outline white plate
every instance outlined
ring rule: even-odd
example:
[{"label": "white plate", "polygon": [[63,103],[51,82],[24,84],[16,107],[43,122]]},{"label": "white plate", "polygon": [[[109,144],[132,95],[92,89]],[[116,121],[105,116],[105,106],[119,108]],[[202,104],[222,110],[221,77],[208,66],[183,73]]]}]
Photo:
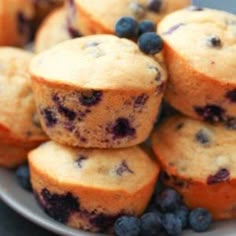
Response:
[{"label": "white plate", "polygon": [[[38,205],[34,198],[33,194],[28,192],[24,190],[19,186],[16,178],[14,172],[6,169],[0,168],[0,198],[8,205],[16,211],[23,216],[44,228],[53,232],[61,235],[72,236],[94,236],[95,234],[82,231],[67,227],[62,224],[55,221],[46,215],[41,209]],[[209,232],[200,234],[194,233],[191,231],[186,231],[181,235],[186,236],[236,236],[236,220],[232,221],[227,221],[223,222],[215,223]]]}]

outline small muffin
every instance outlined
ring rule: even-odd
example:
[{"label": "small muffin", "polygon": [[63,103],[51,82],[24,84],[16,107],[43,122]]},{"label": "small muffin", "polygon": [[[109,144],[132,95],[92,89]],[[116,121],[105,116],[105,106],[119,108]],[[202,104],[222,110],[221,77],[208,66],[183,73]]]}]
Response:
[{"label": "small muffin", "polygon": [[216,10],[197,8],[199,7],[192,7],[171,14],[164,19],[158,26],[158,32],[162,35],[164,42],[164,56],[167,66],[169,74],[169,81],[168,88],[166,92],[166,100],[175,108],[185,114],[193,118],[209,121],[227,121],[236,117],[236,52],[236,16],[229,13]]},{"label": "small muffin", "polygon": [[26,160],[28,151],[34,148],[42,142],[48,139],[40,127],[39,121],[37,117],[31,85],[31,81],[27,72],[29,62],[32,58],[32,54],[22,50],[6,47],[2,47],[0,50],[0,73],[1,83],[0,101],[1,105],[0,114],[0,166],[13,167],[25,161]]},{"label": "small muffin", "polygon": [[76,27],[80,29],[83,35],[86,35],[104,33],[113,34],[116,21],[121,17],[126,16],[131,16],[140,21],[147,19],[151,20],[156,23],[165,15],[173,11],[180,9],[189,5],[191,1],[187,0],[102,0],[92,0],[88,1],[80,0],[69,0],[69,7],[73,9],[78,14],[74,14],[75,18],[74,20]]},{"label": "small muffin", "polygon": [[27,43],[31,39],[32,33],[32,25],[34,14],[34,9],[31,2],[27,0],[0,0],[0,45],[2,46],[6,45],[7,46],[22,46]]},{"label": "small muffin", "polygon": [[32,2],[35,10],[35,22],[37,26],[52,10],[61,5],[64,3],[64,0],[27,0]]},{"label": "small muffin", "polygon": [[202,121],[195,120],[179,115],[167,119],[164,123],[159,126],[152,136],[152,147],[157,156],[158,161],[159,161],[164,172],[164,180],[166,185],[174,188],[181,193],[185,202],[190,208],[201,207],[208,209],[216,220],[227,219],[236,217],[236,163],[235,153],[236,133],[232,126],[228,127],[219,124],[212,125]]},{"label": "small muffin", "polygon": [[163,96],[166,78],[166,73],[153,58],[143,54],[139,49],[137,45],[131,41],[110,35],[98,35],[84,37],[64,42],[36,56],[32,61],[30,69],[37,107],[42,126],[51,139],[60,143],[75,146],[85,147],[112,148],[131,146],[142,142],[147,138],[154,124],[161,100]]},{"label": "small muffin", "polygon": [[29,162],[32,186],[38,201],[44,209],[46,213],[55,219],[70,226],[96,232],[100,232],[109,231],[118,217],[122,215],[140,215],[145,209],[151,197],[159,172],[159,168],[154,160],[152,160],[140,147],[133,147],[125,149],[83,149],[67,147],[50,141],[42,145],[29,153]]},{"label": "small muffin", "polygon": [[37,32],[35,42],[35,50],[36,52],[40,52],[45,50],[63,41],[65,41],[80,36],[79,32],[72,31],[70,27],[68,26],[66,18],[66,12],[65,8],[61,7],[63,8],[58,8],[54,10],[51,14],[48,15],[41,25]]}]

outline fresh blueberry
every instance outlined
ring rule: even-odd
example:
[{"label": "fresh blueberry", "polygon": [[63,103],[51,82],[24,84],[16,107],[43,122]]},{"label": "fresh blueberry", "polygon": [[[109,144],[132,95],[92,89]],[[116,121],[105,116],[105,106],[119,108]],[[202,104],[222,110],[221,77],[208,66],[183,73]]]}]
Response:
[{"label": "fresh blueberry", "polygon": [[139,28],[138,32],[139,36],[140,36],[145,33],[150,32],[155,32],[156,28],[155,30],[156,26],[155,25],[152,21],[146,20],[143,21],[139,23]]},{"label": "fresh blueberry", "polygon": [[117,22],[115,26],[115,32],[118,37],[132,39],[137,37],[138,31],[138,24],[136,20],[131,17],[121,17]]},{"label": "fresh blueberry", "polygon": [[177,216],[180,219],[182,224],[182,228],[184,229],[186,228],[188,224],[189,210],[186,206],[183,205],[181,206],[176,210],[175,211],[174,213],[176,217]]},{"label": "fresh blueberry", "polygon": [[32,190],[32,188],[30,180],[30,174],[28,165],[24,164],[20,166],[16,169],[16,176],[18,180],[18,181],[21,186],[22,187],[27,190],[30,191]]},{"label": "fresh blueberry", "polygon": [[148,235],[151,236],[155,236],[159,234],[161,230],[162,222],[160,217],[159,214],[158,214],[154,212],[144,214],[141,218],[141,230],[140,235],[144,236]]},{"label": "fresh blueberry", "polygon": [[169,188],[168,188],[163,191],[156,197],[156,203],[159,208],[164,212],[170,212],[176,210],[179,206],[181,202],[181,198],[179,194],[174,190]]},{"label": "fresh blueberry", "polygon": [[162,0],[148,0],[148,9],[151,11],[155,12],[159,12],[161,9],[162,4]]},{"label": "fresh blueberry", "polygon": [[212,217],[208,210],[201,208],[197,208],[193,210],[192,210],[189,216],[189,223],[191,228],[196,232],[204,232],[208,230],[212,222]]},{"label": "fresh blueberry", "polygon": [[138,40],[138,43],[140,50],[147,54],[149,54],[153,55],[161,51],[163,46],[163,44],[162,40],[160,36],[153,32],[148,32],[141,35]]},{"label": "fresh blueberry", "polygon": [[135,236],[139,235],[141,226],[140,220],[138,218],[134,217],[127,216],[123,216],[119,218],[118,218],[115,223],[114,227],[115,231],[115,234],[118,236]]},{"label": "fresh blueberry", "polygon": [[172,213],[166,213],[163,217],[162,221],[162,225],[165,230],[169,236],[175,236],[180,235],[180,234],[182,231],[182,224],[180,218],[175,215]]}]

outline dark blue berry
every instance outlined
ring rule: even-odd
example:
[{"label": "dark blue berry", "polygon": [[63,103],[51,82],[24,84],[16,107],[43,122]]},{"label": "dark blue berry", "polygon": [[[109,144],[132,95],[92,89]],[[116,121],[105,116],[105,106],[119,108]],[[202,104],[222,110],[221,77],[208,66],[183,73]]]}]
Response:
[{"label": "dark blue berry", "polygon": [[230,176],[230,174],[228,170],[224,168],[221,168],[220,171],[219,169],[215,175],[210,175],[207,179],[207,184],[210,185],[219,183],[224,182],[228,180],[229,180]]},{"label": "dark blue berry", "polygon": [[140,50],[147,54],[149,54],[153,55],[161,51],[163,46],[163,44],[162,40],[160,36],[153,32],[149,32],[141,35],[138,40],[138,43]]},{"label": "dark blue berry", "polygon": [[192,229],[197,232],[204,232],[208,230],[212,222],[212,217],[208,210],[201,208],[196,208],[190,212],[189,219],[189,224]]},{"label": "dark blue berry", "polygon": [[76,113],[72,110],[71,110],[66,107],[62,105],[59,105],[58,110],[58,112],[67,118],[71,121],[75,120],[76,116]]},{"label": "dark blue berry", "polygon": [[45,108],[47,109],[43,109],[41,112],[41,113],[43,116],[45,120],[46,125],[47,127],[51,127],[55,125],[56,125],[58,120],[57,120],[55,112],[50,108]]},{"label": "dark blue berry", "polygon": [[217,36],[210,36],[207,40],[208,46],[212,47],[219,48],[222,46],[222,42],[220,38]]},{"label": "dark blue berry", "polygon": [[102,96],[102,92],[100,91],[86,91],[88,92],[81,93],[79,99],[80,103],[85,106],[93,106],[97,104],[101,101]]},{"label": "dark blue berry", "polygon": [[144,214],[141,218],[141,230],[140,235],[144,236],[148,235],[151,236],[155,236],[159,234],[161,230],[162,224],[161,218],[160,218],[159,214],[158,214],[154,212]]},{"label": "dark blue berry", "polygon": [[168,235],[172,236],[176,236],[181,234],[182,230],[182,224],[180,218],[175,215],[172,213],[166,213],[163,217],[162,221],[162,225],[165,230],[166,231]]},{"label": "dark blue berry", "polygon": [[210,142],[209,136],[208,135],[205,131],[201,129],[202,130],[199,130],[196,134],[196,139],[199,143],[204,144],[206,144]]},{"label": "dark blue berry", "polygon": [[140,22],[139,25],[138,35],[140,36],[145,33],[150,32],[154,32],[156,31],[156,27],[154,23],[153,22],[148,20],[143,20],[145,21]]},{"label": "dark blue berry", "polygon": [[43,199],[42,204],[43,207],[46,213],[50,216],[56,220],[60,222],[65,223],[68,221],[70,214],[79,211],[80,207],[79,199],[78,198],[73,196],[70,192],[63,194],[51,193],[48,189],[44,188],[41,192],[41,195]]},{"label": "dark blue berry", "polygon": [[162,4],[162,0],[148,0],[148,9],[151,11],[155,12],[159,12],[161,9]]},{"label": "dark blue berry", "polygon": [[189,210],[186,206],[182,205],[184,206],[180,206],[177,210],[175,210],[174,214],[180,219],[182,224],[182,228],[185,229],[188,225]]},{"label": "dark blue berry", "polygon": [[115,32],[118,37],[132,39],[137,37],[138,31],[138,24],[136,20],[131,17],[121,17],[117,22],[115,26]]},{"label": "dark blue berry", "polygon": [[218,105],[210,104],[203,107],[195,106],[194,108],[196,113],[206,121],[213,122],[223,121],[224,120],[224,116],[225,110],[219,106]]},{"label": "dark blue berry", "polygon": [[228,91],[225,96],[226,96],[226,98],[230,100],[232,102],[236,102],[236,89],[234,89],[229,91]]},{"label": "dark blue berry", "polygon": [[134,173],[129,167],[125,160],[123,160],[120,164],[116,170],[116,174],[120,176],[122,176],[124,172],[132,174]]},{"label": "dark blue berry", "polygon": [[16,176],[18,181],[21,186],[22,187],[27,190],[31,191],[32,189],[31,183],[30,180],[30,174],[28,165],[24,164],[20,166],[16,169]]},{"label": "dark blue berry", "polygon": [[135,217],[123,216],[119,218],[118,218],[115,223],[114,227],[115,231],[115,234],[118,236],[138,236],[140,232],[141,224],[139,219]]},{"label": "dark blue berry", "polygon": [[112,128],[113,138],[116,139],[123,138],[129,136],[133,136],[135,133],[136,132],[134,128],[132,128],[128,119],[124,118],[118,118],[115,122],[114,126]]},{"label": "dark blue berry", "polygon": [[159,208],[164,212],[170,212],[175,210],[179,207],[181,202],[181,198],[179,194],[174,190],[169,188],[168,188],[161,192],[161,194],[156,197],[156,203]]}]

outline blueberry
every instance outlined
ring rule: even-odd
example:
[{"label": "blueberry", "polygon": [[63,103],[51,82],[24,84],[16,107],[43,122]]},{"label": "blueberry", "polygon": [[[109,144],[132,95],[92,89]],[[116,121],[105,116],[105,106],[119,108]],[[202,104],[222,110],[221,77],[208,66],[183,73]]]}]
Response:
[{"label": "blueberry", "polygon": [[161,9],[162,4],[162,0],[148,0],[148,9],[151,11],[155,12],[159,12]]},{"label": "blueberry", "polygon": [[20,166],[16,169],[16,176],[20,185],[25,189],[31,191],[32,189],[32,188],[30,180],[30,174],[28,165],[24,164]]},{"label": "blueberry", "polygon": [[220,38],[217,36],[210,36],[207,40],[207,45],[211,47],[220,48],[222,46],[222,42]]},{"label": "blueberry", "polygon": [[41,113],[43,116],[45,120],[46,125],[47,127],[51,127],[57,124],[58,121],[55,113],[53,110],[54,109],[48,108],[46,108],[42,110]]},{"label": "blueberry", "polygon": [[229,98],[229,101],[234,102],[236,102],[236,89],[234,89],[229,91],[228,91],[225,96],[228,100]]},{"label": "blueberry", "polygon": [[93,90],[95,91],[91,90],[93,91],[86,91],[80,94],[79,100],[82,105],[85,106],[93,106],[97,104],[101,101],[102,97],[102,95],[103,95],[101,91],[97,91]]},{"label": "blueberry", "polygon": [[115,26],[115,32],[118,37],[132,39],[132,38],[136,38],[138,33],[138,24],[136,20],[131,17],[121,17],[117,22]]},{"label": "blueberry", "polygon": [[113,138],[115,139],[124,138],[128,136],[132,136],[135,135],[136,131],[134,128],[132,128],[128,119],[124,118],[121,117],[116,120],[111,132],[113,133]]},{"label": "blueberry", "polygon": [[179,206],[181,202],[181,198],[179,194],[174,190],[169,188],[168,188],[161,192],[161,194],[156,197],[156,203],[159,208],[164,212],[170,212],[177,209]]},{"label": "blueberry", "polygon": [[138,43],[140,50],[147,54],[149,54],[153,55],[161,51],[163,46],[163,44],[162,40],[160,36],[153,32],[148,32],[141,35],[138,40]]},{"label": "blueberry", "polygon": [[230,179],[230,173],[227,169],[223,168],[219,169],[215,175],[212,175],[208,176],[207,180],[207,184],[210,185],[219,183],[227,181]]},{"label": "blueberry", "polygon": [[204,232],[208,230],[212,222],[212,217],[208,210],[201,208],[197,208],[193,210],[192,210],[189,216],[189,223],[191,228],[196,232]]},{"label": "blueberry", "polygon": [[151,236],[155,236],[159,234],[161,230],[162,222],[160,217],[159,214],[158,214],[154,212],[144,214],[141,218],[141,230],[140,235],[146,236],[147,235]]},{"label": "blueberry", "polygon": [[135,236],[139,235],[141,226],[140,220],[138,218],[134,217],[127,216],[123,216],[119,218],[118,218],[115,223],[114,227],[115,231],[115,234],[118,236]]},{"label": "blueberry", "polygon": [[197,132],[195,137],[198,142],[202,144],[206,144],[210,142],[210,140],[209,136],[205,131],[201,129],[202,130],[200,130]]},{"label": "blueberry", "polygon": [[156,27],[154,23],[153,22],[148,20],[145,20],[139,23],[139,28],[138,32],[139,36],[140,36],[145,33],[150,32],[154,32],[156,31]]},{"label": "blueberry", "polygon": [[181,220],[182,226],[183,229],[187,227],[188,224],[189,210],[186,206],[183,205],[181,206],[176,210],[175,211],[174,213],[175,215],[176,216]]},{"label": "blueberry", "polygon": [[162,221],[162,225],[165,230],[166,231],[168,235],[173,236],[171,235],[175,236],[180,235],[180,234],[182,231],[182,224],[180,218],[176,216],[172,213],[166,213],[163,217]]},{"label": "blueberry", "polygon": [[122,176],[124,172],[126,172],[132,174],[134,173],[134,171],[130,169],[128,165],[124,159],[120,164],[116,170],[117,175]]}]

